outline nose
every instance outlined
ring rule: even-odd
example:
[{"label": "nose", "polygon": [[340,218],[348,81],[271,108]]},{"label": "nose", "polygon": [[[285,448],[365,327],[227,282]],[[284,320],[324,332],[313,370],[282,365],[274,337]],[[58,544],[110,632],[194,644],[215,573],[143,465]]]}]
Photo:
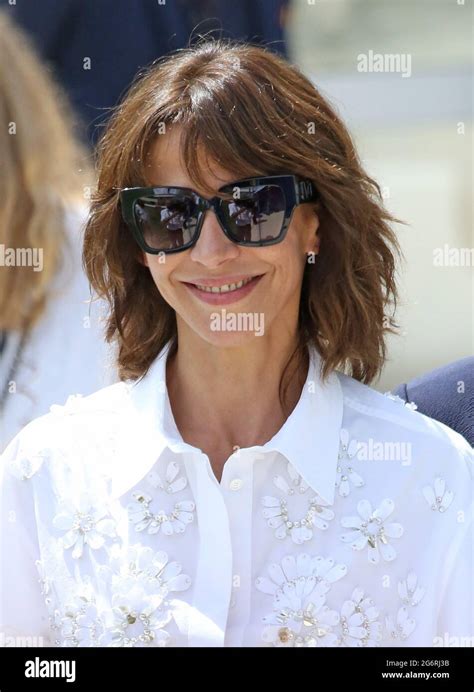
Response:
[{"label": "nose", "polygon": [[207,209],[204,213],[203,223],[199,237],[196,243],[191,249],[190,257],[193,261],[198,262],[210,268],[215,267],[229,260],[234,259],[239,255],[239,247],[226,236],[222,228],[219,220],[215,213],[212,209]]}]

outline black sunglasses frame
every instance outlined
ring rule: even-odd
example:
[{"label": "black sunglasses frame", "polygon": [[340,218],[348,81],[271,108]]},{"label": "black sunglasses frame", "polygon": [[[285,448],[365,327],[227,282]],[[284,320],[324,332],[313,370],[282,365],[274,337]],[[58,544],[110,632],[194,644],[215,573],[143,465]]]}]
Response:
[{"label": "black sunglasses frame", "polygon": [[[215,213],[224,234],[237,245],[253,247],[264,246],[280,243],[284,238],[289,227],[294,208],[300,204],[318,200],[318,194],[312,180],[293,174],[281,174],[277,175],[248,178],[225,184],[218,191],[244,184],[250,186],[256,186],[268,184],[278,185],[283,191],[285,200],[284,217],[281,230],[277,237],[270,240],[263,240],[258,242],[246,241],[236,241],[226,227],[226,219],[221,210],[221,204],[224,200],[217,196],[207,201],[192,189],[174,186],[140,187],[124,188],[120,190],[120,203],[123,220],[131,231],[136,242],[145,253],[154,255],[161,254],[171,254],[184,251],[194,246],[199,239],[204,219],[205,211],[212,209]],[[171,248],[166,250],[153,248],[146,243],[136,218],[135,211],[136,202],[143,196],[171,195],[184,192],[191,193],[196,199],[198,210],[197,222],[193,237],[189,242],[178,248]]]}]

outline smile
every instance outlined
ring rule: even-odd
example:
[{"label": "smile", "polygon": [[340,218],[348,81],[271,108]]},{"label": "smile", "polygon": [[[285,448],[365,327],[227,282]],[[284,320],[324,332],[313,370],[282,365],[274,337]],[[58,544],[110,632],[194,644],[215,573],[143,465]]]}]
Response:
[{"label": "smile", "polygon": [[216,293],[227,293],[241,288],[252,280],[255,277],[250,277],[236,283],[232,283],[226,284],[219,286],[206,286],[195,284],[193,284],[197,289],[205,292]]},{"label": "smile", "polygon": [[195,297],[208,304],[215,305],[227,305],[241,300],[251,293],[264,275],[257,275],[255,276],[237,276],[218,279],[203,279],[199,280],[195,283],[191,282],[183,282],[186,287]]}]

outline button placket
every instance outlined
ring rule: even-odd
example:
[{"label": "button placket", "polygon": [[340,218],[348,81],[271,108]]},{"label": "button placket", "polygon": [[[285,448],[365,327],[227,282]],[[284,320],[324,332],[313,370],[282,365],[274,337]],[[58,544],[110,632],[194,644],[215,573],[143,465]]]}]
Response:
[{"label": "button placket", "polygon": [[253,495],[253,460],[248,453],[241,450],[230,457],[224,466],[222,482],[223,494],[227,509],[232,543],[233,559],[232,592],[229,607],[228,627],[225,640],[225,646],[242,646],[245,628],[248,624],[250,616],[250,608],[252,553],[252,517]]},{"label": "button placket", "polygon": [[188,632],[189,646],[204,647],[224,647],[225,634],[231,596],[233,568],[232,541],[227,507],[219,484],[212,481],[208,472],[209,460],[205,454],[197,455],[185,455],[184,461],[189,482],[196,501],[196,511],[199,536],[199,552],[194,583],[193,612],[189,619]]}]

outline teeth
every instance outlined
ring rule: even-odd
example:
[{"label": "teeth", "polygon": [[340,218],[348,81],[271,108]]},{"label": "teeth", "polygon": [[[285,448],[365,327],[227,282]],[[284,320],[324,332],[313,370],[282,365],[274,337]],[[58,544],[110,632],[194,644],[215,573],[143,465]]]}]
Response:
[{"label": "teeth", "polygon": [[219,287],[215,286],[212,287],[208,286],[195,285],[198,289],[206,292],[215,293],[224,293],[236,290],[240,288],[251,281],[253,277],[248,278],[237,283],[226,284]]}]

